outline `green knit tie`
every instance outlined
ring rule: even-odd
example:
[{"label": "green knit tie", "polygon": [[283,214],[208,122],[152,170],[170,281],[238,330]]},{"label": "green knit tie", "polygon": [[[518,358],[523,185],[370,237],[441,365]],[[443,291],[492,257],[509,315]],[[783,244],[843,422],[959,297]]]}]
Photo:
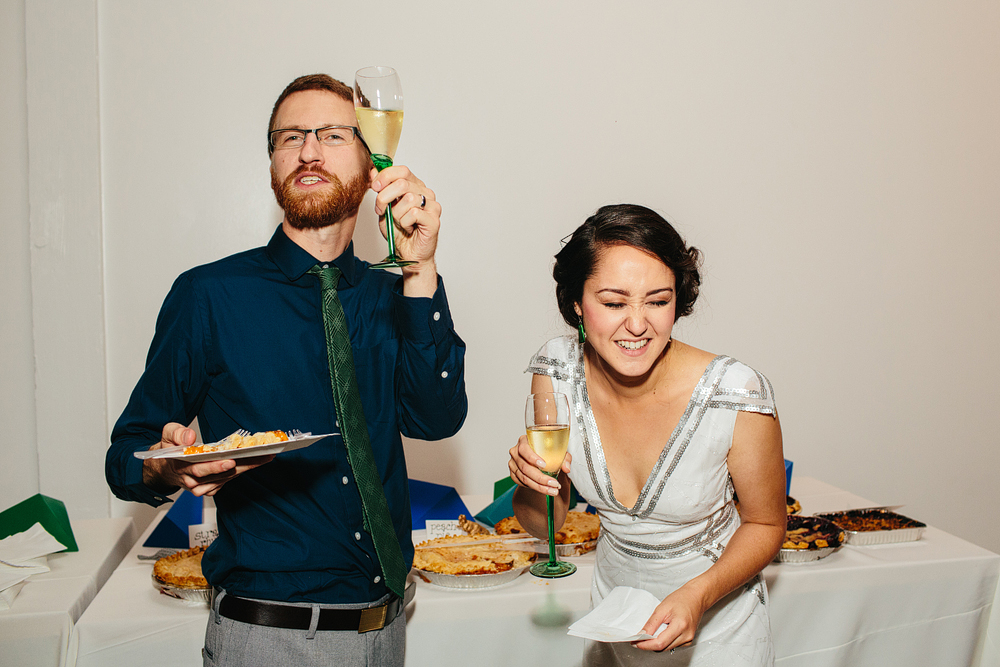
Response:
[{"label": "green knit tie", "polygon": [[319,277],[322,290],[323,316],[331,384],[341,432],[362,502],[365,527],[372,537],[388,588],[399,597],[403,598],[407,571],[399,543],[394,529],[385,495],[374,459],[358,387],[345,315],[337,293],[337,285],[342,273],[333,265],[323,268],[319,264],[307,272]]}]

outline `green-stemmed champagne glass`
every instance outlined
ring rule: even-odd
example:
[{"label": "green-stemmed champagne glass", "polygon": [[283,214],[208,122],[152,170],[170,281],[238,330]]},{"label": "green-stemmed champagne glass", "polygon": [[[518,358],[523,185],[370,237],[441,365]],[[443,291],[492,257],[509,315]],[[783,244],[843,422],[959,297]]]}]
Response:
[{"label": "green-stemmed champagne glass", "polygon": [[[360,68],[356,73],[354,85],[354,102],[360,131],[371,153],[371,158],[376,168],[380,171],[393,164],[393,159],[400,137],[403,119],[403,97],[399,76],[393,68],[381,66]],[[372,269],[409,266],[417,262],[400,259],[396,253],[394,238],[394,222],[391,205],[387,205],[385,212],[386,232],[389,253],[383,261],[372,265]]]},{"label": "green-stemmed champagne glass", "polygon": [[[568,399],[565,394],[554,392],[543,392],[529,395],[526,403],[525,420],[528,442],[536,454],[544,461],[543,472],[553,477],[558,476],[568,449],[570,424]],[[576,565],[555,560],[555,532],[553,516],[553,497],[546,494],[548,532],[549,558],[547,562],[539,562],[530,567],[529,572],[537,577],[556,578],[569,575],[576,571]]]}]

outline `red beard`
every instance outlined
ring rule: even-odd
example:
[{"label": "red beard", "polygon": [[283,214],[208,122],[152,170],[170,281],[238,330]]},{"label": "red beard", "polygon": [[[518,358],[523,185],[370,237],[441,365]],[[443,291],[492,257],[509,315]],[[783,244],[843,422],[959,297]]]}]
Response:
[{"label": "red beard", "polygon": [[[285,213],[285,218],[292,227],[299,230],[323,228],[336,223],[349,216],[356,214],[370,185],[367,174],[361,173],[350,179],[345,186],[338,177],[320,168],[303,165],[285,179],[284,183],[278,183],[275,174],[271,170],[271,185],[279,205]],[[294,181],[302,173],[306,171],[317,174],[326,179],[331,187],[326,187],[314,192],[304,192],[294,187]]]}]

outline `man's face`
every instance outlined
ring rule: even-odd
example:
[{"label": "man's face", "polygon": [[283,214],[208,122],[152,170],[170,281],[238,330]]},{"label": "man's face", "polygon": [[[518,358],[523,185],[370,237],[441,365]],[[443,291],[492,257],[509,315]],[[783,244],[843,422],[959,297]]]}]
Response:
[{"label": "man's face", "polygon": [[[360,140],[346,146],[326,147],[316,139],[315,133],[309,133],[303,146],[297,149],[274,150],[271,162],[271,184],[279,205],[285,212],[285,219],[294,228],[301,229],[326,227],[356,214],[370,185],[368,157]],[[312,129],[335,125],[357,126],[353,104],[327,91],[310,90],[294,93],[283,101],[276,116],[274,129]]]}]

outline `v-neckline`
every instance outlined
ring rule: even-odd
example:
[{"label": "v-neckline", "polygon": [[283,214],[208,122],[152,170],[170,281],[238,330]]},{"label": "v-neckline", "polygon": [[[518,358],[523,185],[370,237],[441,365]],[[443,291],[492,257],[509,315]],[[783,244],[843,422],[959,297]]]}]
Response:
[{"label": "v-neckline", "polygon": [[633,517],[642,513],[638,510],[646,499],[652,486],[662,467],[668,453],[672,450],[679,435],[684,431],[697,403],[695,399],[706,384],[714,368],[724,355],[715,356],[708,364],[689,396],[685,409],[660,452],[659,457],[648,474],[645,482],[637,497],[633,506],[629,508],[619,501],[614,492],[607,460],[596,415],[589,397],[584,350],[583,346],[579,347],[579,361],[582,396],[591,413],[596,446],[600,461],[604,469],[609,501]]}]

